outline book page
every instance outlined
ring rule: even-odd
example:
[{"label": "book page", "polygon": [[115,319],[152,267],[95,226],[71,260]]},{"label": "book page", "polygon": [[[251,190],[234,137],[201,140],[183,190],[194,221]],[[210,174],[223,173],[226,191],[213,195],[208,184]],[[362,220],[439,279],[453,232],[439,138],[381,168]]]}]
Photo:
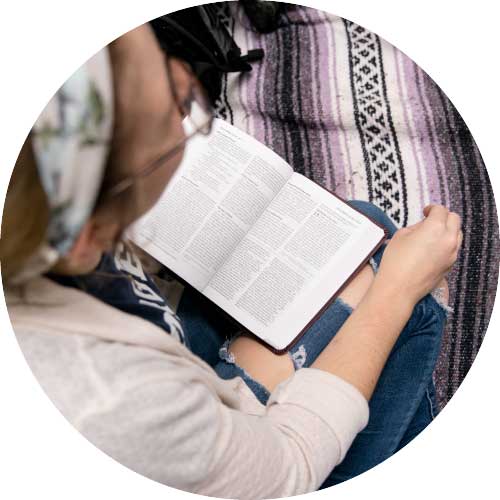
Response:
[{"label": "book page", "polygon": [[283,349],[293,340],[332,296],[338,290],[384,236],[383,229],[324,189],[301,175],[295,173],[288,181],[225,263],[212,278],[204,293],[252,332],[277,349]]},{"label": "book page", "polygon": [[197,135],[188,142],[183,160],[164,193],[153,209],[142,219],[134,230],[133,241],[198,290],[202,290],[214,273],[231,253],[260,215],[292,174],[292,168],[275,153],[245,133],[223,121],[216,119],[211,134],[207,136]]}]

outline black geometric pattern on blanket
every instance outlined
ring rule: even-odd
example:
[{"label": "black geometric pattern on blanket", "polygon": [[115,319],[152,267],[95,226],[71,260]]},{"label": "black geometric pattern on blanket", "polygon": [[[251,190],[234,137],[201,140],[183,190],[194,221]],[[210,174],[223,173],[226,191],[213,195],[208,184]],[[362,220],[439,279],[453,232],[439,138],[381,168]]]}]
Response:
[{"label": "black geometric pattern on blanket", "polygon": [[462,216],[464,239],[459,258],[448,277],[451,305],[454,309],[445,329],[442,350],[435,373],[437,394],[441,407],[450,399],[467,373],[480,347],[491,315],[497,286],[499,248],[498,220],[491,184],[483,161],[470,132],[457,111],[434,81],[407,57],[381,38],[356,24],[317,10],[297,6],[287,9],[276,32],[264,35],[255,32],[236,2],[220,7],[242,51],[261,46],[265,52],[264,60],[248,74],[226,76],[218,108],[219,115],[254,136],[288,161],[294,169],[344,197],[369,200],[385,210],[399,228],[414,223],[421,219],[423,206],[429,203],[442,203]]},{"label": "black geometric pattern on blanket", "polygon": [[383,209],[399,225],[407,226],[408,222],[408,209],[403,164],[391,113],[390,104],[387,94],[383,64],[382,50],[379,37],[362,27],[344,19],[346,29],[349,54],[349,64],[355,119],[363,151],[369,200]]}]

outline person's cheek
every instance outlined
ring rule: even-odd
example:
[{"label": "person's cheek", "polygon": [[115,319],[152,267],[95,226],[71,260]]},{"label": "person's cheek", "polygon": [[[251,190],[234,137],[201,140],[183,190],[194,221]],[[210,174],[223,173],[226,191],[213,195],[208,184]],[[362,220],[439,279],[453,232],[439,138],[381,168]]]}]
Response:
[{"label": "person's cheek", "polygon": [[148,200],[150,207],[154,206],[165,190],[182,161],[184,154],[185,146],[183,143],[172,158],[170,158],[166,164],[159,168],[154,172],[152,173],[148,189]]}]

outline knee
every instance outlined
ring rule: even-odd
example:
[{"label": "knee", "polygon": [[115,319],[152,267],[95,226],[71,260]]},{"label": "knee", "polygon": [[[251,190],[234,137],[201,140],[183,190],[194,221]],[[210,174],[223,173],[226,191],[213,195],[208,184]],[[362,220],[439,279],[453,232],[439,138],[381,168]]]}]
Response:
[{"label": "knee", "polygon": [[438,302],[445,306],[448,306],[449,302],[449,288],[447,280],[443,278],[436,288],[434,296]]},{"label": "knee", "polygon": [[367,215],[376,216],[380,216],[385,215],[385,212],[373,203],[363,200],[348,200],[347,203],[361,212]]},{"label": "knee", "polygon": [[397,231],[397,228],[390,218],[382,209],[370,202],[362,200],[349,200],[348,203],[354,208],[373,219],[386,228],[391,236]]},{"label": "knee", "polygon": [[378,209],[378,207],[372,203],[365,200],[361,200],[355,199],[357,200],[347,200],[347,203],[352,206],[362,211],[366,210],[377,209]]},{"label": "knee", "polygon": [[287,355],[278,355],[274,353],[268,348],[252,337],[245,335],[239,335],[230,343],[229,350],[232,362],[242,369],[253,379],[264,387],[270,392],[279,384],[290,377],[295,371],[292,359]]}]

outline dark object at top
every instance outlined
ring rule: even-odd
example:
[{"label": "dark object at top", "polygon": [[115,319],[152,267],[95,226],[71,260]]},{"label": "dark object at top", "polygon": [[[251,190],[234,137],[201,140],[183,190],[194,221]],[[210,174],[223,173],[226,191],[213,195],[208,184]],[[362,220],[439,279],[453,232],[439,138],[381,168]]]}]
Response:
[{"label": "dark object at top", "polygon": [[214,105],[221,92],[222,73],[247,71],[251,70],[250,62],[262,59],[264,53],[262,49],[251,50],[244,56],[218,15],[218,7],[212,4],[185,9],[156,19],[150,23],[163,49],[170,55],[178,57],[188,62],[206,90],[211,101]]},{"label": "dark object at top", "polygon": [[285,4],[278,2],[255,0],[240,0],[241,3],[247,16],[252,23],[256,30],[262,33],[268,33],[275,30],[278,26],[281,12],[284,8]]}]

